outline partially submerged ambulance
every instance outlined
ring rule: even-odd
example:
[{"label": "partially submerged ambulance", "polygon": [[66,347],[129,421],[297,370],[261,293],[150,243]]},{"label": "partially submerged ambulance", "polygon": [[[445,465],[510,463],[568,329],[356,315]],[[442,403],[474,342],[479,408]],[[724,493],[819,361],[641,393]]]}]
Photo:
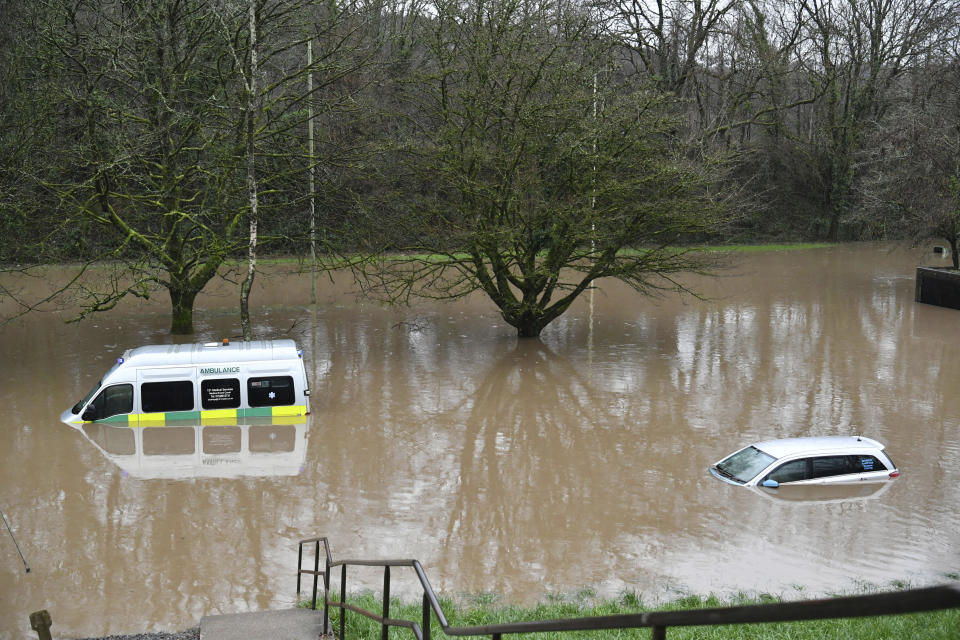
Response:
[{"label": "partially submerged ambulance", "polygon": [[60,416],[63,422],[73,425],[90,422],[104,422],[134,426],[159,426],[172,422],[191,422],[203,424],[237,424],[245,418],[306,416],[309,412],[309,392],[302,355],[292,340],[233,342],[220,342],[174,345],[151,345],[128,350],[83,399]]}]

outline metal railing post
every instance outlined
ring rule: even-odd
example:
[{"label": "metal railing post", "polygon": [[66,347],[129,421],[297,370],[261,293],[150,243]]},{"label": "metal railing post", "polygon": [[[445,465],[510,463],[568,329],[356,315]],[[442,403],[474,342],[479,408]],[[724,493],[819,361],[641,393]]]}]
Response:
[{"label": "metal railing post", "polygon": [[318,581],[319,561],[320,543],[318,539],[315,544],[315,557],[313,581],[312,602],[312,609],[315,610],[316,606]]},{"label": "metal railing post", "polygon": [[651,640],[666,640],[666,626],[651,626]]},{"label": "metal railing post", "polygon": [[301,541],[298,545],[298,558],[297,581],[297,601],[298,603],[301,591],[301,586],[302,554],[303,544]]},{"label": "metal railing post", "polygon": [[384,620],[382,624],[381,636],[381,640],[388,640],[388,633],[389,627],[385,620],[389,617],[390,584],[390,567],[385,565],[384,570],[383,597],[383,605],[382,616]]},{"label": "metal railing post", "polygon": [[[346,601],[346,587],[347,569],[346,564],[341,566],[341,583],[340,600],[342,606]],[[345,624],[347,612],[346,608],[340,607],[340,640],[345,640]]]},{"label": "metal railing post", "polygon": [[426,593],[424,591],[422,602],[422,630],[423,640],[431,640],[431,632],[430,628],[431,622],[431,612],[429,599]]},{"label": "metal railing post", "polygon": [[325,553],[324,592],[324,604],[323,627],[323,632],[325,635],[329,633],[329,601],[330,579],[330,555],[325,543]]}]

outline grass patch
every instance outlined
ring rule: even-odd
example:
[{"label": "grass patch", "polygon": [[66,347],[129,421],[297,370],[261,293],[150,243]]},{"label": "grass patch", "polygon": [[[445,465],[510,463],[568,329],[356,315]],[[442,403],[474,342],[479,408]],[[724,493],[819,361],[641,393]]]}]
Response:
[{"label": "grass patch", "polygon": [[[829,248],[836,245],[828,243],[784,243],[782,244],[764,244],[752,245],[748,244],[728,245],[705,245],[691,246],[686,248],[699,251],[728,253],[744,253],[805,250]],[[459,252],[452,255],[441,254],[399,253],[390,255],[388,259],[398,262],[412,261],[429,262],[437,262],[450,260],[465,261],[470,260],[471,256],[466,253]],[[292,256],[280,256],[268,258],[258,258],[258,264],[271,265],[301,265],[305,268],[309,268],[311,264],[309,259]],[[318,261],[325,265],[348,266],[355,258],[344,258],[325,256]],[[647,252],[642,248],[618,250],[618,255],[626,256],[639,255]],[[226,265],[238,267],[245,266],[247,260],[238,258],[225,261]]]},{"label": "grass patch", "polygon": [[[669,639],[726,640],[890,640],[903,638],[939,640],[957,640],[960,636],[960,608],[933,612],[880,617],[703,627],[669,627],[666,634]],[[638,595],[629,592],[616,599],[594,600],[591,593],[579,593],[571,599],[556,595],[535,606],[525,607],[502,604],[495,595],[487,594],[464,599],[458,603],[442,597],[441,605],[450,625],[455,627],[659,611],[674,611],[778,602],[779,598],[766,595],[722,600],[716,597],[687,596],[658,606],[646,606]],[[650,628],[582,632],[521,634],[513,637],[525,640],[637,640],[650,638]],[[347,612],[345,640],[379,640],[381,629],[377,623],[353,612]],[[421,604],[408,604],[391,599],[390,618],[421,622]],[[382,611],[380,600],[371,592],[347,597],[350,604],[378,613]],[[390,628],[389,640],[413,640],[413,633],[406,629]],[[432,638],[438,640],[448,639],[433,616],[431,624]],[[339,633],[339,610],[331,609],[334,631]],[[309,608],[309,601],[300,604]]]},{"label": "grass patch", "polygon": [[705,246],[701,248],[707,251],[739,253],[804,250],[828,248],[836,245],[828,243],[787,243],[783,244],[740,245],[727,245]]},{"label": "grass patch", "polygon": [[[836,245],[828,243],[786,243],[782,244],[740,245],[702,245],[676,248],[707,252],[730,253],[753,253],[783,251],[792,251],[829,248]],[[398,254],[391,259],[399,261],[434,261],[449,260],[449,256],[436,254],[432,255],[422,254]],[[640,248],[624,248],[616,253],[621,256],[632,256],[646,254],[647,250]],[[453,256],[455,260],[468,260],[470,255],[462,253],[458,253]]]}]

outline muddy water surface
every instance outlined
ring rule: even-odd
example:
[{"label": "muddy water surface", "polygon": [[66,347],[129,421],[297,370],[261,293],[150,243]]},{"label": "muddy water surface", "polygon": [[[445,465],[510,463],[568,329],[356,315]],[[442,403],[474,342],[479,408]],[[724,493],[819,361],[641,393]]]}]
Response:
[{"label": "muddy water surface", "polygon": [[[57,637],[185,628],[207,615],[291,606],[295,599],[296,541],[319,534],[330,537],[335,557],[416,557],[436,588],[450,594],[496,592],[508,600],[527,601],[588,587],[608,596],[630,589],[650,600],[685,592],[771,591],[791,598],[900,580],[921,584],[941,582],[960,570],[960,312],[913,303],[913,267],[937,263],[932,254],[870,246],[742,255],[727,276],[697,283],[710,300],[648,300],[611,281],[546,330],[540,341],[519,341],[484,299],[390,311],[357,301],[346,286],[320,279],[318,305],[309,306],[309,277],[278,274],[258,280],[257,337],[292,337],[304,348],[312,390],[312,416],[302,425],[198,428],[165,433],[75,429],[59,423],[59,413],[82,397],[127,347],[170,341],[165,301],[131,304],[78,324],[64,324],[65,313],[36,314],[0,331],[0,502],[33,571],[26,575],[8,533],[0,530],[0,637],[28,637],[30,611],[49,609]],[[904,475],[881,491],[754,492],[715,481],[705,467],[743,444],[772,437],[861,433],[884,442]],[[234,293],[221,283],[199,301],[197,341],[237,334]],[[274,456],[268,465],[241,459],[238,446]],[[357,573],[350,585],[376,587],[380,575]]]}]

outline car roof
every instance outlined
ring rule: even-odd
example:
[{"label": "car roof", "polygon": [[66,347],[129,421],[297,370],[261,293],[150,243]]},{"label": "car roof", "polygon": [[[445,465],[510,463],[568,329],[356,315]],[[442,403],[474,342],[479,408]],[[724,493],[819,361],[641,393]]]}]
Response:
[{"label": "car roof", "polygon": [[859,450],[884,450],[884,445],[875,440],[861,436],[824,436],[822,437],[802,437],[772,440],[755,443],[754,447],[778,459],[791,455],[845,452],[855,452]]}]

